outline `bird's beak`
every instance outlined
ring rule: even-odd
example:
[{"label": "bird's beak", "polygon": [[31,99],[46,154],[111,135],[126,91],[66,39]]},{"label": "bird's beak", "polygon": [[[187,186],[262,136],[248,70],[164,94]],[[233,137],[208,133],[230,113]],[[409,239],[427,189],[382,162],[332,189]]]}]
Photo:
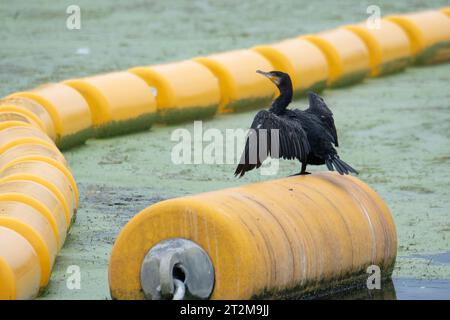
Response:
[{"label": "bird's beak", "polygon": [[270,75],[270,72],[266,72],[259,70],[257,70],[256,73],[258,73],[267,77],[271,76]]},{"label": "bird's beak", "polygon": [[259,70],[257,70],[256,73],[260,74],[266,77],[271,80],[271,81],[277,85],[279,84],[279,78],[275,76],[270,72],[266,72]]}]

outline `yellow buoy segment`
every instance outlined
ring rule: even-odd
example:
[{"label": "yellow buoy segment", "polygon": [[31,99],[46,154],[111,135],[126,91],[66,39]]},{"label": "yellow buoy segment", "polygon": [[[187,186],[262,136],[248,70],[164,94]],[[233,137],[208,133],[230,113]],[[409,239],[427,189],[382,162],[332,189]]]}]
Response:
[{"label": "yellow buoy segment", "polygon": [[58,250],[55,238],[49,223],[40,213],[33,208],[23,203],[11,201],[4,201],[4,198],[0,203],[0,226],[13,230],[25,238],[32,246],[38,256],[41,270],[40,286],[43,288],[47,285],[50,277],[52,267]]},{"label": "yellow buoy segment", "polygon": [[264,295],[293,291],[306,293],[321,288],[324,284],[364,275],[367,267],[373,264],[380,266],[384,275],[390,275],[395,261],[397,243],[395,226],[388,208],[377,194],[357,178],[329,173],[320,173],[307,176],[300,176],[259,183],[160,202],[144,210],[133,218],[123,229],[116,240],[112,251],[109,269],[109,280],[112,297],[118,299],[144,299],[140,283],[140,270],[144,257],[151,248],[162,240],[173,238],[184,238],[195,242],[207,252],[214,266],[215,282],[211,299],[247,299]]},{"label": "yellow buoy segment", "polygon": [[[0,154],[1,154],[17,146],[25,144],[34,143],[42,144],[44,146],[51,149],[57,150],[50,138],[44,133],[36,129],[29,127],[11,127],[1,131],[0,140]],[[58,171],[63,174],[70,185],[70,194],[73,194],[73,200],[68,198],[69,204],[72,208],[71,211],[75,209],[74,205],[78,206],[78,190],[74,179],[68,168],[58,161],[51,158],[36,155],[34,156],[29,156],[21,160],[27,160],[28,162],[35,159],[35,162],[47,162],[53,169]],[[8,164],[10,166],[19,160],[15,160]]]},{"label": "yellow buoy segment", "polygon": [[417,63],[425,64],[442,62],[450,60],[450,19],[444,12],[438,11],[425,11],[421,12],[402,15],[389,16],[385,18],[401,26],[407,34],[410,40],[412,53],[415,57]]},{"label": "yellow buoy segment", "polygon": [[369,52],[363,41],[356,35],[352,32],[343,28],[339,28],[312,35],[301,36],[300,38],[309,41],[318,47],[326,57],[329,67],[329,74],[327,84],[331,86],[342,86],[352,84],[361,80],[369,74],[370,70],[370,63]]},{"label": "yellow buoy segment", "polygon": [[412,61],[412,55],[410,41],[403,29],[396,24],[388,20],[382,19],[380,22],[379,28],[370,27],[365,23],[354,25],[345,26],[345,28],[355,33],[366,45],[369,51],[370,56],[371,76],[376,76],[393,72],[398,71],[406,67]]},{"label": "yellow buoy segment", "polygon": [[77,206],[78,202],[79,195],[77,186],[74,178],[72,174],[68,168],[63,164],[57,160],[53,158],[42,155],[23,155],[4,164],[4,168],[0,162],[0,172],[7,168],[14,165],[22,162],[35,161],[47,163],[56,168],[61,172],[62,172],[67,179],[73,191],[74,197]]},{"label": "yellow buoy segment", "polygon": [[27,158],[33,156],[50,158],[58,162],[62,165],[68,168],[68,164],[63,155],[57,148],[53,148],[46,145],[34,143],[27,143],[23,144],[20,144],[13,147],[0,154],[0,172],[9,163],[18,159],[22,159]]},{"label": "yellow buoy segment", "polygon": [[16,300],[33,299],[38,295],[40,284],[41,270],[38,256],[36,252],[29,242],[22,236],[11,229],[0,226],[0,300]]},{"label": "yellow buoy segment", "polygon": [[439,10],[445,14],[450,18],[450,7],[445,7],[447,8],[441,8],[443,9]]},{"label": "yellow buoy segment", "polygon": [[202,64],[211,70],[212,73],[218,78],[221,92],[221,100],[219,108],[220,112],[244,111],[250,108],[267,106],[275,93],[276,87],[266,78],[256,73],[257,70],[268,71],[272,71],[274,68],[268,59],[257,52],[252,50],[238,50],[228,52],[215,54],[204,57],[199,57],[192,60]]},{"label": "yellow buoy segment", "polygon": [[2,129],[1,131],[0,138],[0,155],[9,149],[21,144],[32,141],[40,142],[43,144],[54,147],[56,150],[56,147],[51,139],[43,132],[33,127],[15,126]]},{"label": "yellow buoy segment", "polygon": [[136,67],[128,70],[128,71],[141,77],[156,93],[156,97],[158,112],[164,122],[176,122],[211,117],[216,113],[220,100],[220,89],[218,80],[208,68],[201,64],[190,60],[173,63],[149,66]]},{"label": "yellow buoy segment", "polygon": [[274,69],[282,71],[289,74],[292,80],[294,92],[295,95],[301,95],[310,90],[315,91],[320,91],[325,87],[328,76],[328,63],[325,56],[320,49],[308,41],[300,39],[289,39],[284,41],[268,45],[257,46],[252,49],[258,52],[267,58],[272,64]]},{"label": "yellow buoy segment", "polygon": [[8,97],[4,99],[0,100],[0,110],[6,107],[14,107],[18,109],[22,112],[29,117],[40,126],[43,131],[47,133],[47,134],[52,140],[56,140],[56,135],[55,126],[50,114],[42,105],[35,101],[31,99],[23,97],[17,96],[15,97]]},{"label": "yellow buoy segment", "polygon": [[6,108],[2,108],[0,105],[0,130],[10,127],[15,126],[31,126],[45,132],[42,124],[39,119],[35,119],[34,116],[35,115],[31,116],[22,110],[19,110],[14,107],[10,107],[6,106]]},{"label": "yellow buoy segment", "polygon": [[12,180],[0,182],[0,194],[2,200],[6,200],[24,203],[32,207],[40,213],[48,222],[52,230],[59,250],[63,246],[68,230],[70,226],[67,224],[64,209],[61,203],[49,189],[38,183],[26,180]]},{"label": "yellow buoy segment", "polygon": [[156,111],[156,101],[151,91],[146,82],[136,75],[128,72],[116,72],[79,79],[74,79],[63,82],[75,89],[85,98],[88,103],[92,113],[92,121],[97,130],[96,134],[101,136],[118,134],[126,132],[141,130],[150,127],[155,119]]},{"label": "yellow buoy segment", "polygon": [[63,206],[66,218],[67,225],[70,225],[76,211],[77,205],[77,198],[75,192],[66,176],[57,168],[47,162],[34,160],[29,160],[16,163],[11,163],[5,166],[2,172],[0,172],[0,181],[27,180],[36,182],[48,188],[58,199]]},{"label": "yellow buoy segment", "polygon": [[[10,128],[13,127],[33,127],[39,129],[39,127],[34,125],[30,122],[26,122],[21,120],[15,121],[17,120],[10,120],[4,121],[0,120],[0,131],[4,129]],[[0,112],[0,119],[2,115]],[[9,117],[11,114],[6,115]]]},{"label": "yellow buoy segment", "polygon": [[61,148],[67,148],[81,143],[88,139],[91,135],[92,123],[91,116],[91,112],[85,99],[75,90],[69,86],[59,83],[52,83],[43,85],[29,91],[14,93],[10,98],[24,97],[33,100],[43,106],[50,116],[53,122],[55,128],[56,136],[55,142]]}]

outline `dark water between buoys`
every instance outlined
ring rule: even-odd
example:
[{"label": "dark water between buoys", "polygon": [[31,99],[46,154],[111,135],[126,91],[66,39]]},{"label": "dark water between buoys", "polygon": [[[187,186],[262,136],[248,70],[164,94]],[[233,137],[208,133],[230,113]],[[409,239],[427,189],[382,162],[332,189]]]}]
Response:
[{"label": "dark water between buoys", "polygon": [[450,300],[450,280],[423,280],[404,278],[393,278],[395,279],[386,281],[381,285],[381,289],[374,289],[370,290],[366,288],[356,289],[335,294],[324,297],[323,299],[341,299],[384,300]]},{"label": "dark water between buoys", "polygon": [[[394,300],[450,300],[450,279],[418,279],[402,277],[393,277],[395,278],[383,281],[380,289],[369,289],[365,288],[352,289],[321,297],[321,299],[351,299]],[[430,265],[443,265],[450,264],[450,252],[443,252],[434,254],[415,254],[407,257],[410,258],[427,260]]]}]

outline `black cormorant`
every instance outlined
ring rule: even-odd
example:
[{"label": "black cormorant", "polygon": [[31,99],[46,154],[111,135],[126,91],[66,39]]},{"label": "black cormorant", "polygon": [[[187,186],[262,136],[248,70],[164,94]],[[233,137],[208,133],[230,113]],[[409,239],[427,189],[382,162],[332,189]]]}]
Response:
[{"label": "black cormorant", "polygon": [[[273,158],[296,159],[301,162],[301,168],[300,175],[309,174],[306,170],[307,164],[316,165],[326,164],[327,168],[332,171],[336,170],[341,174],[358,173],[355,169],[340,159],[334,147],[338,147],[338,139],[332,112],[320,96],[312,92],[308,92],[309,108],[303,111],[296,109],[291,110],[286,108],[291,103],[293,91],[291,79],[288,74],[278,71],[265,72],[258,70],[257,72],[267,77],[278,87],[280,94],[273,102],[269,110],[261,110],[256,114],[247,137],[245,148],[235,172],[235,176],[241,177],[248,171],[260,167],[263,162],[269,155]],[[271,141],[272,129],[278,129],[278,141]]]}]

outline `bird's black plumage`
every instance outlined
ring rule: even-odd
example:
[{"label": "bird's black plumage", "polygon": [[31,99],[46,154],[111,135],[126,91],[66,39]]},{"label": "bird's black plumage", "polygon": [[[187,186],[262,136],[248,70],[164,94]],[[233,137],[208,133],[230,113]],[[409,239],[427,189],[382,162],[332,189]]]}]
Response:
[{"label": "bird's black plumage", "polygon": [[358,173],[357,171],[340,159],[334,147],[338,147],[338,139],[332,112],[320,96],[312,92],[308,93],[310,107],[304,111],[296,109],[290,110],[286,108],[292,100],[292,85],[289,75],[279,71],[266,72],[258,71],[276,84],[280,91],[280,95],[274,101],[269,110],[261,110],[256,114],[247,137],[245,148],[235,172],[236,176],[242,177],[246,172],[255,168],[259,168],[267,157],[299,160],[302,164],[300,174],[307,174],[306,169],[307,164],[316,165],[326,164],[327,168],[332,171],[336,170],[341,174]]},{"label": "bird's black plumage", "polygon": [[324,101],[323,98],[312,92],[308,92],[309,104],[309,108],[304,111],[310,113],[319,118],[329,134],[331,135],[333,139],[332,141],[335,146],[338,147],[338,140],[337,133],[334,122],[333,114]]}]

